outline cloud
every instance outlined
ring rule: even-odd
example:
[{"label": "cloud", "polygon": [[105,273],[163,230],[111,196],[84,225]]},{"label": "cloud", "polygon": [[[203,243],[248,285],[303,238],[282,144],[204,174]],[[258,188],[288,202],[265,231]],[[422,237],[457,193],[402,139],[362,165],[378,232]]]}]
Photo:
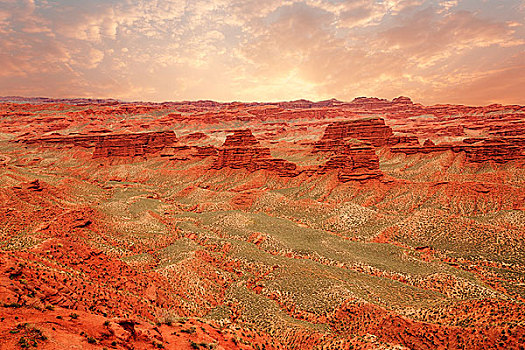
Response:
[{"label": "cloud", "polygon": [[70,96],[75,95],[157,100],[202,98],[225,100],[277,100],[303,98],[321,99],[334,97],[347,100],[363,94],[390,98],[399,95],[411,95],[415,100],[430,103],[446,98],[463,103],[493,101],[487,93],[462,90],[463,86],[489,91],[503,101],[505,92],[515,100],[515,89],[521,81],[512,74],[522,73],[519,57],[524,51],[525,29],[521,24],[525,9],[518,0],[509,0],[509,7],[490,7],[494,0],[479,3],[451,0],[355,0],[194,0],[93,0],[88,2],[12,0],[4,0],[0,12],[0,94],[22,93],[32,95]]},{"label": "cloud", "polygon": [[396,26],[380,33],[380,40],[375,44],[392,49],[401,50],[415,60],[419,60],[423,66],[434,60],[448,58],[452,53],[479,47],[487,47],[492,45],[509,46],[523,44],[523,40],[514,38],[512,30],[507,24],[479,18],[470,12],[461,11],[443,16],[437,15],[431,7],[417,13],[412,17]]},{"label": "cloud", "polygon": [[430,93],[435,95],[440,96],[440,102],[459,103],[466,103],[474,105],[484,105],[493,103],[510,104],[524,104],[522,91],[525,84],[525,52],[524,51],[505,60],[501,66],[490,69],[474,72],[469,76],[463,79],[454,81]]},{"label": "cloud", "polygon": [[441,1],[439,2],[439,6],[443,9],[438,12],[447,12],[454,8],[458,6],[459,2],[458,0],[448,0],[446,1]]}]

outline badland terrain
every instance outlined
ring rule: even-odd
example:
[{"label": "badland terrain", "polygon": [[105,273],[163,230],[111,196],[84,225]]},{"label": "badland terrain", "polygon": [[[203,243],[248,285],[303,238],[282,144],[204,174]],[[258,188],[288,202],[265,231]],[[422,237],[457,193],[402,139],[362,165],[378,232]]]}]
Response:
[{"label": "badland terrain", "polygon": [[277,103],[219,103],[211,101],[156,103],[77,99],[61,100],[8,97],[0,98],[0,343],[1,349],[406,349],[523,349],[525,338],[525,107],[516,105],[473,107],[457,105],[424,106],[402,96],[393,100],[359,97],[351,102],[303,100]]}]

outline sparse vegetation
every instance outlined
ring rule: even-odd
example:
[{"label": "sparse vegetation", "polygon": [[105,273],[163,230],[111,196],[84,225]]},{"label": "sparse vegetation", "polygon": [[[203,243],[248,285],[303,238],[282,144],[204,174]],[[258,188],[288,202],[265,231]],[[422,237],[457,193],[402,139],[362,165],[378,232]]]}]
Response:
[{"label": "sparse vegetation", "polygon": [[[126,338],[150,347],[169,348],[168,341],[186,342],[195,349],[239,347],[252,349],[305,348],[347,348],[444,347],[443,339],[452,339],[458,347],[513,348],[524,341],[522,300],[525,296],[525,253],[523,199],[525,172],[519,162],[471,162],[490,153],[479,148],[479,155],[451,151],[409,154],[391,150],[405,145],[368,146],[354,134],[345,140],[339,153],[362,147],[378,156],[379,170],[384,177],[343,182],[339,172],[348,170],[351,177],[354,163],[371,161],[358,151],[343,164],[332,162],[333,169],[320,169],[335,156],[329,150],[312,151],[330,123],[347,118],[348,110],[315,108],[315,117],[308,108],[253,106],[138,105],[118,104],[88,106],[35,106],[0,105],[0,280],[10,299],[3,300],[2,322],[9,325],[10,343],[28,349],[46,341],[44,333],[63,334],[65,323],[83,343],[120,347]],[[413,131],[456,143],[453,126],[475,118],[475,133],[487,136],[501,129],[501,120],[507,118],[517,125],[523,111],[513,110],[489,119],[487,110],[457,108],[449,115],[437,107],[409,117],[388,113],[385,118],[400,138],[403,117]],[[220,164],[218,150],[207,146],[221,147],[230,130],[250,125],[255,141],[245,131],[239,134],[233,157]],[[108,130],[125,135],[114,140],[112,152],[138,152],[141,156],[94,157],[94,150]],[[165,146],[161,137],[148,143],[146,133],[175,129],[179,143]],[[299,164],[299,176],[284,176],[276,158]],[[325,146],[336,147],[342,140],[328,138]],[[42,331],[36,329],[36,313],[42,320]],[[198,131],[204,135],[184,138]],[[377,120],[376,112],[365,121]],[[126,144],[129,137],[138,139]]]}]

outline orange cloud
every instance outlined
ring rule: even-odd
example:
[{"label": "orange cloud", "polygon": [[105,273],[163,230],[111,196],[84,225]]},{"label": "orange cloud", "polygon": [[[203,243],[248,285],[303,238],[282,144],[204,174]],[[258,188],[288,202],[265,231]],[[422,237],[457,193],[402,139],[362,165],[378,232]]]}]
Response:
[{"label": "orange cloud", "polygon": [[0,94],[112,97],[124,99],[155,100],[191,99],[248,100],[324,99],[334,97],[345,100],[364,95],[392,98],[399,95],[408,95],[423,103],[448,102],[482,104],[503,101],[525,104],[524,96],[517,93],[523,71],[522,57],[525,46],[525,28],[521,24],[525,9],[519,0],[506,0],[506,7],[499,7],[493,0],[472,4],[457,1],[417,0],[354,1],[332,0],[198,0],[189,2],[184,0],[92,1],[75,4],[68,2],[34,2],[30,0],[5,0],[0,16]]}]

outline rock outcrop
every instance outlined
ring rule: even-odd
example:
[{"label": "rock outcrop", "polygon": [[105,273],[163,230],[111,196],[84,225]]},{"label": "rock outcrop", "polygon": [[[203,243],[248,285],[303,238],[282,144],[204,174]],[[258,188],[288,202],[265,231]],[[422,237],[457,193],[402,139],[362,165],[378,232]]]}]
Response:
[{"label": "rock outcrop", "polygon": [[130,134],[122,134],[101,136],[95,146],[95,149],[93,153],[93,158],[116,157],[128,157],[143,156],[147,154],[152,154],[160,152],[164,147],[172,145],[177,142],[177,139],[175,133],[171,131],[165,132],[157,132]]},{"label": "rock outcrop", "polygon": [[164,147],[174,145],[177,141],[176,134],[172,131],[161,131],[157,132],[135,133],[110,134],[68,135],[55,134],[38,138],[22,139],[18,141],[28,144],[50,146],[76,146],[86,148],[94,148],[93,154],[93,158],[114,157],[126,157],[143,156],[147,154],[157,153],[161,151]]},{"label": "rock outcrop", "polygon": [[351,103],[352,107],[359,109],[369,110],[382,109],[389,107],[391,104],[391,102],[385,99],[383,99],[372,97],[356,97]]},{"label": "rock outcrop", "polygon": [[299,175],[295,164],[282,159],[273,158],[269,148],[261,147],[260,144],[248,128],[240,130],[234,130],[232,135],[228,135],[222,147],[218,150],[218,154],[217,158],[212,166],[212,169],[221,169],[225,168],[240,169],[244,168],[251,172],[264,169],[276,172],[279,176],[291,177]]},{"label": "rock outcrop", "polygon": [[318,174],[323,174],[332,171],[338,171],[338,178],[341,182],[345,182],[355,180],[363,181],[382,177],[383,175],[379,167],[379,159],[375,152],[375,147],[389,146],[399,144],[418,144],[417,138],[410,136],[394,136],[391,128],[387,126],[382,118],[361,118],[361,119],[338,122],[328,125],[321,140],[315,143],[313,153],[328,153],[332,155],[330,159],[315,172]]},{"label": "rock outcrop", "polygon": [[389,138],[393,136],[393,133],[391,128],[385,125],[384,119],[380,118],[365,118],[361,119],[337,122],[328,125],[321,140],[315,144],[315,151],[335,151],[344,146],[344,141],[348,139],[355,139],[369,142],[371,145],[378,147],[386,145]]},{"label": "rock outcrop", "polygon": [[455,153],[464,153],[467,161],[473,163],[481,163],[491,161],[502,164],[512,161],[525,160],[525,154],[524,150],[525,144],[525,138],[517,137],[510,137],[508,138],[487,139],[481,138],[464,139],[462,143],[454,144],[443,144],[435,145],[431,140],[426,140],[423,146],[410,146],[392,147],[390,151],[394,153],[415,154],[421,153],[424,154],[451,151]]},{"label": "rock outcrop", "polygon": [[325,164],[321,166],[317,172],[319,174],[324,174],[330,171],[334,170],[338,172],[338,178],[340,182],[357,181],[363,181],[382,177],[383,175],[379,168],[379,159],[373,147],[366,144],[361,143],[357,144],[346,144],[344,147],[340,148],[340,152],[330,158]]},{"label": "rock outcrop", "polygon": [[353,102],[300,100],[281,103],[219,103],[210,101],[154,103],[64,101],[0,103],[0,340],[1,348],[170,349],[367,349],[378,348],[443,349],[519,349],[525,342],[525,274],[525,106],[424,106],[401,97],[391,100],[360,98]]},{"label": "rock outcrop", "polygon": [[435,143],[430,139],[426,139],[423,144],[424,147],[431,147],[435,146]]},{"label": "rock outcrop", "polygon": [[403,96],[399,96],[399,97],[393,99],[392,102],[392,103],[397,104],[401,104],[409,106],[413,105],[413,104],[412,100],[408,97]]},{"label": "rock outcrop", "polygon": [[162,150],[160,154],[161,157],[165,157],[171,160],[181,160],[200,159],[212,156],[217,156],[218,152],[217,148],[213,146],[195,146],[183,145],[179,146],[167,147]]},{"label": "rock outcrop", "polygon": [[259,147],[260,145],[256,138],[252,134],[251,130],[247,129],[240,130],[234,130],[232,135],[228,135],[222,147],[229,148],[242,148]]},{"label": "rock outcrop", "polygon": [[338,151],[341,147],[345,148],[345,140],[355,139],[367,142],[376,147],[391,146],[398,144],[418,144],[418,139],[414,136],[398,136],[394,135],[392,129],[386,125],[383,118],[374,117],[372,118],[366,118],[337,122],[328,125],[321,140],[314,145],[314,151],[320,151],[331,152]]}]

